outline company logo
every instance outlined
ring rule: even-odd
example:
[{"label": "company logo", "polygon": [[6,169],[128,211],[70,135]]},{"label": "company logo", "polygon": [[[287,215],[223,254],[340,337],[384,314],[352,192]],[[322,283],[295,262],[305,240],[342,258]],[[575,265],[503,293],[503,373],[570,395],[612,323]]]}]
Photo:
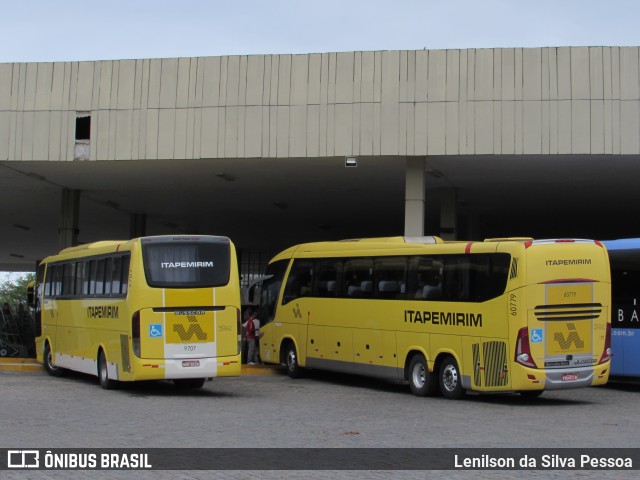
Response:
[{"label": "company logo", "polygon": [[206,261],[202,262],[198,261],[199,262],[161,262],[160,264],[162,269],[167,268],[214,268],[214,261]]},{"label": "company logo", "polygon": [[93,306],[87,307],[87,318],[119,318],[119,306],[102,306]]},{"label": "company logo", "polygon": [[547,260],[546,263],[547,266],[560,266],[581,265],[591,265],[592,262],[591,259],[557,259],[555,260]]},{"label": "company logo", "polygon": [[183,341],[189,340],[195,335],[198,340],[203,341],[207,339],[207,335],[198,324],[190,324],[188,329],[186,331],[183,325],[179,324],[174,324],[173,331],[178,334],[179,338]]},{"label": "company logo", "polygon": [[420,323],[425,324],[430,323],[433,325],[444,325],[452,327],[460,326],[475,327],[482,327],[482,313],[474,314],[475,313],[452,312],[424,311],[404,310],[404,323]]},{"label": "company logo", "polygon": [[579,336],[576,328],[573,323],[566,323],[569,333],[566,338],[562,333],[558,332],[554,334],[554,340],[558,342],[559,345],[562,350],[566,350],[570,348],[573,343],[576,348],[580,349],[584,347],[584,342]]},{"label": "company logo", "polygon": [[40,464],[39,459],[39,450],[8,450],[7,467],[10,468],[39,468]]}]

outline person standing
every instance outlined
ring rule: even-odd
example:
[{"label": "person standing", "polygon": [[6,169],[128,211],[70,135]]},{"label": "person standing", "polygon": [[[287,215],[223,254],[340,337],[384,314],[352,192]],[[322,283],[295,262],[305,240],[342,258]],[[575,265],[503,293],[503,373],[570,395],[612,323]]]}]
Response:
[{"label": "person standing", "polygon": [[247,320],[246,325],[246,340],[248,349],[247,350],[247,364],[252,365],[256,365],[256,347],[255,343],[256,337],[256,333],[254,321],[254,312],[251,312]]}]

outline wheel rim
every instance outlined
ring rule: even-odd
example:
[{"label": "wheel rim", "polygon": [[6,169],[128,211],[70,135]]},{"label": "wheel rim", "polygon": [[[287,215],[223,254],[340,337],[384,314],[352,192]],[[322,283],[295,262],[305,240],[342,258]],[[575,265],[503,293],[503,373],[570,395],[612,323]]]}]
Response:
[{"label": "wheel rim", "polygon": [[106,382],[108,378],[108,374],[106,365],[106,361],[105,361],[103,356],[101,356],[100,363],[100,379],[101,383],[105,383]]},{"label": "wheel rim", "polygon": [[420,364],[416,364],[413,369],[412,374],[412,379],[414,386],[418,388],[422,388],[425,384],[426,373],[424,365]]},{"label": "wheel rim", "polygon": [[287,354],[287,366],[289,370],[290,371],[291,371],[295,370],[296,366],[296,354],[295,350],[291,349],[290,349]]},{"label": "wheel rim", "polygon": [[458,376],[457,369],[452,365],[447,365],[444,370],[442,375],[443,381],[443,385],[447,391],[451,392],[455,390],[458,384]]},{"label": "wheel rim", "polygon": [[48,348],[46,358],[47,366],[49,369],[53,371],[57,369],[57,368],[52,362],[52,354],[50,350]]}]

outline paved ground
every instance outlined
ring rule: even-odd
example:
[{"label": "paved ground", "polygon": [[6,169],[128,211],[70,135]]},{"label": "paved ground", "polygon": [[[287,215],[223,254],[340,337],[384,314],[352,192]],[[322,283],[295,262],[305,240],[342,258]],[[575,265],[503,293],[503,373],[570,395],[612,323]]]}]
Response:
[{"label": "paved ground", "polygon": [[[104,391],[97,386],[95,378],[76,374],[55,379],[42,372],[24,373],[0,371],[0,448],[82,448],[246,447],[248,456],[253,448],[419,447],[517,447],[530,448],[605,447],[620,448],[640,446],[640,417],[635,411],[640,399],[640,386],[618,386],[546,393],[538,399],[526,400],[514,395],[470,397],[461,401],[413,397],[406,387],[353,376],[338,376],[314,372],[301,380],[292,380],[279,372],[274,375],[253,375],[207,382],[202,390],[185,392],[175,390],[170,383],[150,383],[126,386],[118,390]],[[3,478],[240,478],[396,478],[550,478],[625,478],[627,472],[450,472],[228,472],[223,471],[203,472],[29,472],[3,472]]]}]

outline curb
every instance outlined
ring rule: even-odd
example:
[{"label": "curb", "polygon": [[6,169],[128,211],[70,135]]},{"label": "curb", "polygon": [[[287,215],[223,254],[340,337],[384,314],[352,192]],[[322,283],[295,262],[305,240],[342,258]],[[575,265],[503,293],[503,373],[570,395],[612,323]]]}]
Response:
[{"label": "curb", "polygon": [[[37,362],[35,358],[0,358],[0,371],[36,372],[44,371],[44,368],[42,364]],[[279,366],[263,365],[249,365],[243,364],[241,367],[241,375],[272,375],[277,373],[279,369]]]},{"label": "curb", "polygon": [[241,364],[241,376],[250,375],[273,375],[277,373],[280,367],[275,365],[253,365]]},{"label": "curb", "polygon": [[42,364],[37,362],[35,358],[0,358],[0,371],[9,371],[32,372],[36,372],[43,371],[44,369]]}]

